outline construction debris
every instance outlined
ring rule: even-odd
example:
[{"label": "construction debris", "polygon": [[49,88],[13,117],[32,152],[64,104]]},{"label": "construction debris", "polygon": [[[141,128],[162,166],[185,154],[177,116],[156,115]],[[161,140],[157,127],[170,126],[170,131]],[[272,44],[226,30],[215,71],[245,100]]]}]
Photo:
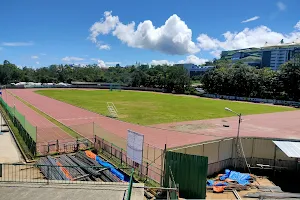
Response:
[{"label": "construction debris", "polygon": [[226,191],[230,191],[234,190],[239,191],[244,190],[248,190],[251,188],[251,184],[255,179],[256,178],[252,175],[247,173],[242,173],[234,171],[229,171],[231,170],[226,169],[224,174],[219,174],[217,178],[213,180],[208,180],[207,183],[207,189],[212,189],[214,192],[219,193]]},{"label": "construction debris", "polygon": [[[88,151],[86,152],[78,152],[74,155],[62,155],[54,158],[54,157],[49,156],[41,158],[37,161],[37,166],[42,172],[46,179],[51,180],[59,180],[82,181],[95,181],[116,182],[120,182],[122,181],[119,177],[125,176],[119,172],[119,171],[106,162],[101,160],[102,163],[105,163],[102,165],[97,161],[101,159],[99,157],[96,162],[96,160],[89,157],[93,152]],[[93,156],[96,158],[96,155]]]},{"label": "construction debris", "polygon": [[258,191],[265,192],[283,192],[279,186],[258,186],[256,187],[260,190]]}]

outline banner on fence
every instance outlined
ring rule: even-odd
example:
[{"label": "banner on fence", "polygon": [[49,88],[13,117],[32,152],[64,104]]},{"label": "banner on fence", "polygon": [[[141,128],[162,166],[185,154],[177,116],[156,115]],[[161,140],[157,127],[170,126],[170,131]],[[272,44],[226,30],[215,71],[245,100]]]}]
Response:
[{"label": "banner on fence", "polygon": [[139,164],[142,164],[143,160],[143,149],[144,139],[144,135],[138,133],[130,130],[128,130],[127,147],[127,156],[135,162]]}]

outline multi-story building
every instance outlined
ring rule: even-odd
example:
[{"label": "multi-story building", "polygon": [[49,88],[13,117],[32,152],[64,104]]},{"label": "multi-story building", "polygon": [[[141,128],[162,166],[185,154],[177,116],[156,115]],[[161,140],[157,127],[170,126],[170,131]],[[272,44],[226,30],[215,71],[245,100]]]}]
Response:
[{"label": "multi-story building", "polygon": [[272,46],[268,46],[260,48],[253,48],[236,50],[230,51],[226,51],[222,52],[221,57],[222,58],[226,59],[230,59],[234,62],[238,61],[242,61],[252,66],[263,67],[269,67],[274,70],[278,70],[280,65],[281,65],[290,60],[296,55],[295,52],[298,52],[300,48],[300,44],[292,43],[290,44],[283,44]]},{"label": "multi-story building", "polygon": [[210,69],[214,68],[214,66],[199,66],[191,63],[187,63],[185,64],[174,64],[177,66],[182,66],[187,70],[189,75],[190,75],[190,77],[202,75],[203,74]]}]

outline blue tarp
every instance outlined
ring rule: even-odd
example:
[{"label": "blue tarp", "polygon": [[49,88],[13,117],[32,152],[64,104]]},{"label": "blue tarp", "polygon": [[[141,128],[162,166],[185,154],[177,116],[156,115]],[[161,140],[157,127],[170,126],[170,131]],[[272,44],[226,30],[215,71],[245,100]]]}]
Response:
[{"label": "blue tarp", "polygon": [[216,181],[212,180],[207,180],[207,186],[226,186],[229,184],[225,182]]},{"label": "blue tarp", "polygon": [[231,171],[227,169],[226,170],[224,175],[220,177],[220,180],[225,180],[227,178],[231,179],[238,182],[241,185],[245,185],[250,184],[249,180],[251,179],[250,174],[237,172],[235,171]]},{"label": "blue tarp", "polygon": [[110,171],[121,180],[124,181],[124,175],[121,173],[116,169],[109,163],[105,161],[104,161],[98,156],[96,156],[96,161],[101,165],[105,167],[109,168]]}]

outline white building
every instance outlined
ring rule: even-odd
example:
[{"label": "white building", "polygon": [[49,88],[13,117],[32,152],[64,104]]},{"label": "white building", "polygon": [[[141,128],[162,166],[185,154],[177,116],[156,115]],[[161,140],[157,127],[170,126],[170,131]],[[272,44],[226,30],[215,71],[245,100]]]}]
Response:
[{"label": "white building", "polygon": [[283,46],[275,46],[262,49],[263,53],[262,54],[262,67],[269,67],[274,70],[278,70],[279,66],[285,63],[291,59],[292,58],[295,51],[295,50],[299,49],[300,46],[290,45],[291,46],[285,45],[281,45]]}]

